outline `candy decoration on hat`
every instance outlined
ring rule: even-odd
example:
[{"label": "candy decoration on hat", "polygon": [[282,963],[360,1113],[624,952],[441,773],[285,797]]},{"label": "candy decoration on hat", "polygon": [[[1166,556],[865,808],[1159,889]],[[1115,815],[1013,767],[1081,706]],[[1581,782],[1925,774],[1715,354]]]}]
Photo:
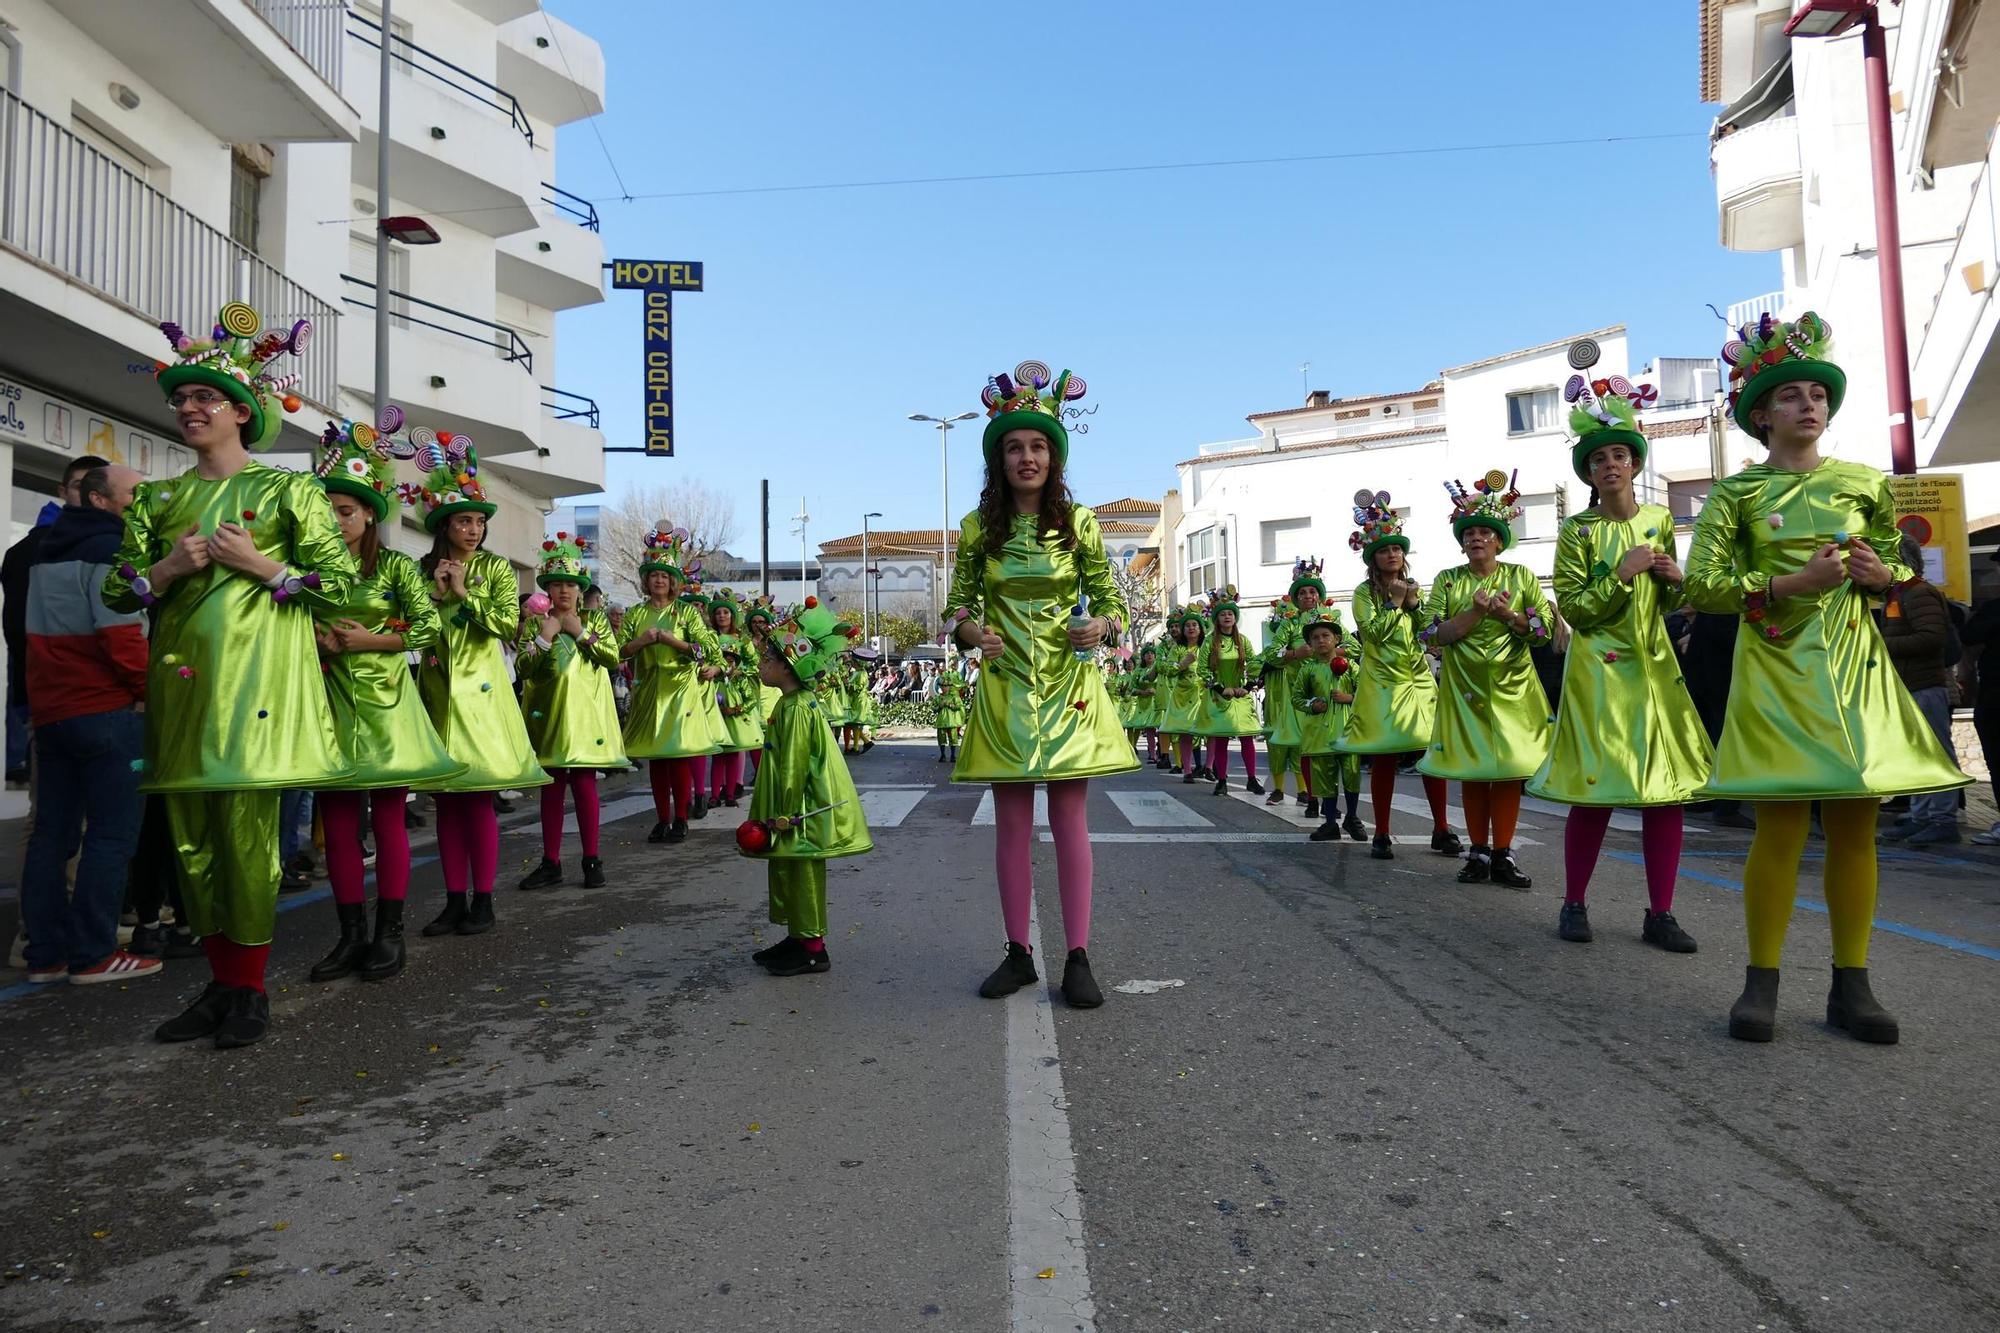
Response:
[{"label": "candy decoration on hat", "polygon": [[1468,492],[1461,482],[1455,480],[1443,483],[1453,505],[1451,522],[1454,538],[1461,538],[1466,529],[1478,526],[1487,527],[1499,535],[1503,549],[1513,544],[1512,522],[1521,516],[1517,476],[1511,478],[1497,468],[1478,480],[1476,492]]},{"label": "candy decoration on hat", "polygon": [[1364,489],[1356,493],[1353,515],[1357,530],[1349,536],[1349,548],[1360,553],[1365,565],[1371,562],[1375,552],[1385,546],[1395,545],[1407,552],[1410,544],[1402,529],[1402,522],[1391,506],[1391,495],[1386,491],[1370,492]]},{"label": "candy decoration on hat", "polygon": [[593,580],[585,559],[591,545],[583,538],[560,531],[541,544],[540,564],[536,577],[536,584],[546,591],[556,582],[571,582],[581,588],[588,587]]},{"label": "candy decoration on hat", "polygon": [[662,518],[644,538],[644,553],[640,567],[641,579],[654,572],[666,573],[684,582],[691,577],[687,562],[690,535],[687,529],[676,526]]},{"label": "candy decoration on hat", "polygon": [[261,320],[255,309],[240,301],[223,305],[208,340],[193,338],[175,321],[163,321],[159,326],[178,360],[160,365],[155,378],[169,397],[185,384],[212,387],[230,401],[250,408],[251,415],[242,432],[246,445],[254,449],[268,448],[280,432],[283,412],[298,411],[303,401],[285,392],[299,381],[294,377],[273,371],[269,363],[281,355],[298,356],[310,342],[310,321],[295,321],[289,334],[269,333],[258,339]]},{"label": "candy decoration on hat", "polygon": [[370,505],[378,523],[387,518],[392,504],[401,494],[395,480],[391,441],[364,422],[329,422],[321,438],[321,451],[313,472],[325,491],[348,495]]},{"label": "candy decoration on hat", "polygon": [[990,418],[983,434],[983,448],[989,467],[997,462],[1000,440],[1010,431],[1026,428],[1046,435],[1058,465],[1066,465],[1072,421],[1077,434],[1087,433],[1088,427],[1079,418],[1095,410],[1065,406],[1082,398],[1088,390],[1084,380],[1065,369],[1051,382],[1047,363],[1030,360],[1021,362],[1010,375],[1003,373],[991,377],[979,396]]},{"label": "candy decoration on hat", "polygon": [[1829,418],[1839,411],[1847,386],[1844,371],[1829,359],[1831,332],[1829,323],[1810,310],[1791,323],[1775,322],[1767,312],[1755,326],[1745,325],[1739,337],[1723,344],[1722,359],[1729,368],[1730,391],[1728,404],[1732,417],[1747,434],[1760,435],[1749,414],[1774,388],[1782,384],[1808,380],[1822,384],[1826,390]]},{"label": "candy decoration on hat", "polygon": [[[1587,458],[1597,450],[1610,445],[1625,445],[1631,452],[1635,466],[1644,462],[1649,447],[1636,415],[1638,407],[1657,400],[1657,391],[1650,385],[1635,386],[1623,375],[1613,374],[1586,384],[1581,375],[1573,375],[1565,387],[1564,399],[1572,404],[1568,425],[1577,437],[1571,448],[1573,473],[1586,483],[1591,481]],[[1582,369],[1595,364],[1600,352],[1593,340],[1585,339],[1571,345],[1568,359],[1571,365]]]},{"label": "candy decoration on hat", "polygon": [[426,447],[419,437],[432,434],[426,428],[418,427],[409,433],[416,445],[415,456],[418,467],[429,465],[421,494],[422,503],[426,506],[425,528],[434,533],[440,524],[457,513],[476,513],[489,518],[497,511],[497,505],[487,501],[478,479],[478,460],[475,445],[469,435],[438,433],[434,436],[436,443]]},{"label": "candy decoration on hat", "polygon": [[1295,563],[1288,589],[1288,598],[1295,598],[1302,587],[1312,587],[1317,591],[1322,601],[1326,600],[1327,592],[1323,579],[1323,563],[1316,557],[1301,557]]}]

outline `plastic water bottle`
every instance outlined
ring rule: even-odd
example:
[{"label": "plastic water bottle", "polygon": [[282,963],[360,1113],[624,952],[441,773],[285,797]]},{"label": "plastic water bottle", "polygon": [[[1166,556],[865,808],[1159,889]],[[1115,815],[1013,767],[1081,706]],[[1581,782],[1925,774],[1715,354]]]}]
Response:
[{"label": "plastic water bottle", "polygon": [[[1078,631],[1088,626],[1092,617],[1085,615],[1084,606],[1080,603],[1074,606],[1069,622],[1069,628],[1073,631]],[[1077,648],[1072,651],[1076,660],[1083,662],[1091,661],[1094,657],[1094,649]]]}]

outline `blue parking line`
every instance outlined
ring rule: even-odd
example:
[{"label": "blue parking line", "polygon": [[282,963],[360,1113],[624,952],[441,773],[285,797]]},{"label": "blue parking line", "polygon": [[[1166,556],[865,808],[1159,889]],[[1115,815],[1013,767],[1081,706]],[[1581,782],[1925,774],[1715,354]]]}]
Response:
[{"label": "blue parking line", "polygon": [[[2000,949],[1898,922],[1878,919],[1874,923],[1874,929],[1943,947],[1991,961],[2000,962]],[[1742,887],[1739,882],[1682,867],[1679,872],[1681,877],[1723,889],[1741,895]],[[1643,854],[1612,851],[1605,854],[1613,859],[1640,866],[1644,864]],[[1826,914],[1825,903],[1801,897],[1796,900],[1796,906],[1821,914]]]}]

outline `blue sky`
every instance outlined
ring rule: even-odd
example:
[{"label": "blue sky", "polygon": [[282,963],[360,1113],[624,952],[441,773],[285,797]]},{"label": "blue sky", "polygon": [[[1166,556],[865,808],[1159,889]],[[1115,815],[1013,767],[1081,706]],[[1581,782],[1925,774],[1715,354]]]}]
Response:
[{"label": "blue sky", "polygon": [[[1697,28],[1691,4],[1443,0],[1423,5],[1122,3],[1018,8],[948,4],[662,4],[649,0],[555,0],[550,11],[600,40],[608,63],[607,111],[597,125],[632,195],[1634,135],[1683,135],[1647,142],[1019,180],[619,201],[620,187],[587,125],[561,131],[559,185],[597,201],[613,257],[704,261],[707,291],[675,299],[676,458],[612,457],[608,488],[696,477],[736,497],[743,552],[754,555],[758,478],[773,482],[773,558],[797,549],[786,519],[805,495],[815,543],[859,530],[863,511],[883,511],[878,527],[933,526],[939,515],[937,433],[904,417],[976,409],[986,376],[1032,357],[1085,376],[1099,411],[1072,450],[1071,485],[1082,502],[1162,493],[1198,443],[1250,435],[1244,414],[1298,403],[1305,360],[1313,386],[1347,395],[1415,388],[1443,367],[1615,322],[1630,325],[1633,357],[1713,354],[1723,329],[1707,310],[1778,286],[1774,257],[1721,250],[1704,134],[1714,110],[1697,103]],[[638,294],[614,291],[606,304],[561,316],[560,385],[598,399],[610,444],[638,443],[641,414]],[[980,468],[976,420],[953,432],[952,519],[975,503]]]}]

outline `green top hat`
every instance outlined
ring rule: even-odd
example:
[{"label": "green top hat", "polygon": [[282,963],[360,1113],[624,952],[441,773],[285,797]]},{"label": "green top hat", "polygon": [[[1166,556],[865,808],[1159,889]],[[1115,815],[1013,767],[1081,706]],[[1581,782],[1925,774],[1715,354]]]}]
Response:
[{"label": "green top hat", "polygon": [[1301,636],[1308,636],[1315,627],[1325,626],[1332,628],[1337,635],[1344,635],[1344,628],[1339,610],[1331,607],[1323,607],[1304,616],[1300,622]]},{"label": "green top hat", "polygon": [[387,518],[392,500],[398,495],[394,472],[395,442],[365,422],[348,421],[341,423],[329,422],[322,437],[322,450],[313,473],[326,492],[348,495],[370,505],[378,523]]},{"label": "green top hat", "polygon": [[1473,527],[1487,527],[1499,535],[1503,550],[1511,547],[1514,541],[1511,523],[1523,513],[1518,503],[1517,473],[1513,476],[1499,469],[1493,469],[1477,480],[1470,492],[1458,481],[1445,482],[1445,487],[1453,502],[1452,529],[1455,538],[1461,538],[1466,530]]},{"label": "green top hat", "polygon": [[285,334],[270,330],[259,335],[262,319],[254,309],[241,301],[224,304],[207,339],[193,337],[171,320],[158,325],[175,352],[176,361],[157,363],[156,378],[166,396],[187,385],[212,387],[230,401],[250,408],[250,417],[241,434],[250,449],[266,449],[280,434],[283,413],[299,411],[303,401],[290,391],[300,382],[297,374],[272,372],[271,365],[281,354],[300,356],[310,343],[313,327],[309,320],[296,320]]},{"label": "green top hat", "polygon": [[1402,519],[1393,511],[1391,496],[1387,491],[1370,492],[1364,488],[1355,493],[1353,515],[1357,529],[1349,538],[1350,548],[1360,553],[1365,564],[1372,566],[1372,558],[1377,550],[1392,544],[1408,552],[1410,543],[1402,531]]},{"label": "green top hat", "polygon": [[[1066,369],[1052,380],[1048,365],[1032,360],[1019,363],[1011,376],[1004,373],[991,377],[981,395],[989,420],[983,435],[983,450],[989,468],[998,462],[1000,440],[1010,431],[1023,428],[1045,434],[1059,466],[1066,466],[1070,436],[1063,417],[1081,415],[1081,410],[1064,406],[1082,398],[1087,392],[1086,382]],[[1078,433],[1087,433],[1087,425],[1078,423]]]},{"label": "green top hat", "polygon": [[1776,321],[1767,313],[1755,324],[1747,324],[1721,349],[1721,359],[1728,365],[1731,388],[1728,405],[1735,422],[1747,433],[1763,438],[1751,422],[1750,412],[1778,385],[1799,381],[1816,381],[1827,389],[1829,418],[1837,413],[1844,397],[1847,379],[1841,368],[1826,358],[1830,350],[1830,324],[1810,310],[1791,323]]},{"label": "green top hat", "polygon": [[553,539],[544,541],[541,545],[542,554],[535,582],[545,591],[554,583],[565,582],[577,585],[580,590],[587,587],[592,579],[584,560],[589,544],[581,537],[571,538],[569,534],[558,531]]},{"label": "green top hat", "polygon": [[809,596],[802,607],[782,618],[772,629],[772,640],[801,681],[810,682],[837,664],[851,646],[849,627],[819,604],[817,598]]}]

